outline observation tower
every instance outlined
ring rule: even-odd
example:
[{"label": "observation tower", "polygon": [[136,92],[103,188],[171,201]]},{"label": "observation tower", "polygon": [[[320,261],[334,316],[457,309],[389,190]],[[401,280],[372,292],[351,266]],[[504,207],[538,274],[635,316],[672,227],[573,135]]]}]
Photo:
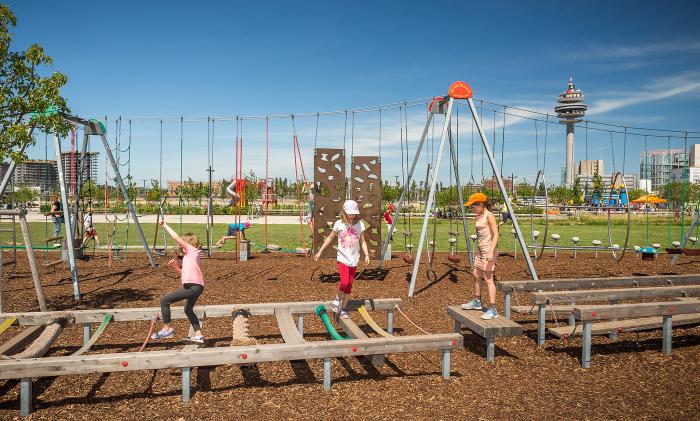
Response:
[{"label": "observation tower", "polygon": [[576,88],[573,82],[573,78],[570,76],[567,89],[558,96],[557,103],[554,109],[559,119],[561,124],[566,124],[566,171],[565,180],[568,187],[572,186],[574,182],[574,125],[580,122],[587,109],[587,105],[583,102],[584,96],[581,90]]}]

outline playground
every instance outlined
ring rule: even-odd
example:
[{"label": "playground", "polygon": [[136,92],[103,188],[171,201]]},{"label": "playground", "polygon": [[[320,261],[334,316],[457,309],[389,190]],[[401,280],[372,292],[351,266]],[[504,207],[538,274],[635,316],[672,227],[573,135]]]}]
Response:
[{"label": "playground", "polygon": [[[362,357],[335,358],[332,365],[333,387],[328,393],[322,390],[323,360],[265,362],[252,366],[225,365],[192,369],[192,400],[187,404],[179,403],[181,392],[181,369],[163,369],[37,378],[34,382],[34,419],[81,419],[87,417],[132,418],[198,418],[206,407],[207,417],[244,416],[254,418],[302,417],[312,413],[321,418],[332,417],[341,410],[363,413],[367,418],[430,417],[437,412],[460,418],[476,413],[488,413],[490,418],[512,418],[527,413],[534,417],[608,418],[613,415],[634,419],[652,411],[661,418],[690,417],[699,410],[693,397],[698,385],[697,376],[680,374],[698,371],[700,332],[698,326],[674,327],[674,353],[669,356],[662,355],[660,331],[620,333],[615,342],[603,336],[594,337],[595,364],[588,370],[580,369],[580,337],[563,340],[548,338],[544,346],[536,347],[537,317],[515,314],[512,318],[524,327],[524,336],[497,339],[494,364],[485,361],[483,339],[465,332],[464,346],[452,354],[451,379],[442,379],[439,352],[401,353],[387,355],[386,365],[375,367]],[[257,253],[247,262],[232,265],[232,253],[217,253],[213,259],[204,259],[202,264],[208,291],[202,298],[201,306],[234,303],[296,302],[322,300],[333,294],[336,282],[320,279],[337,271],[333,260],[309,265],[304,257]],[[73,303],[69,270],[63,269],[41,275],[47,303],[54,310],[153,307],[177,279],[164,265],[152,270],[143,255],[135,253],[107,268],[105,256],[79,263],[83,298],[79,304]],[[408,300],[396,291],[406,291],[409,266],[399,258],[385,262],[386,276],[382,279],[361,276],[356,283],[356,298],[403,298],[401,310],[423,330],[432,334],[450,333],[452,325],[445,306],[462,303],[471,293],[470,274],[446,259],[446,253],[439,253],[436,260],[437,283],[419,283],[414,297]],[[554,259],[549,253],[535,265],[542,278],[553,279],[576,273],[582,277],[609,277],[699,273],[700,259],[690,257],[673,266],[665,254],[654,261],[644,261],[630,254],[617,264],[610,255],[596,259],[591,255]],[[110,323],[86,355],[138,351],[148,331],[150,320]],[[19,254],[18,266],[4,287],[10,312],[34,311],[36,299],[26,258]],[[47,357],[70,355],[83,346],[83,329],[80,324],[68,325],[52,345]],[[251,316],[250,334],[260,344],[284,343],[274,316]],[[208,336],[206,348],[230,349],[231,318],[203,319]],[[20,386],[17,380],[1,381],[0,418],[16,418]],[[498,281],[529,279],[524,261],[501,255]],[[304,338],[311,342],[331,339],[319,318],[308,313],[304,320]],[[394,311],[394,335],[426,335]],[[183,344],[176,339],[149,343],[144,353],[182,349]],[[11,339],[26,327],[12,326],[0,335],[0,344]],[[386,311],[369,311],[380,326],[387,326]],[[376,336],[357,313],[351,318],[371,336]],[[518,292],[512,303],[530,304],[528,294]],[[486,391],[494,398],[485,402],[470,398]],[[186,320],[175,321],[176,330],[187,331]],[[683,410],[665,403],[685,400]],[[566,316],[559,316],[558,324],[566,325]]]}]

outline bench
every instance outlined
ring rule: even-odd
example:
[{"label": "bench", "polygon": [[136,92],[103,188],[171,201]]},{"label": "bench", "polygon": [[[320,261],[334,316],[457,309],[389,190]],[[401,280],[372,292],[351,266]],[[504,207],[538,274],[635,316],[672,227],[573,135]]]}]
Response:
[{"label": "bench", "polygon": [[518,292],[552,291],[557,290],[572,290],[619,287],[617,288],[624,288],[662,286],[700,285],[700,277],[697,275],[662,275],[658,276],[642,276],[620,277],[598,278],[575,278],[540,280],[536,281],[530,280],[509,281],[496,283],[496,288],[504,294],[504,315],[506,319],[510,319],[511,305],[511,297],[513,293]]},{"label": "bench", "polygon": [[454,329],[455,333],[460,333],[463,326],[486,340],[486,360],[493,363],[495,354],[495,337],[519,336],[523,334],[523,327],[514,321],[500,317],[496,319],[488,320],[481,319],[482,311],[478,310],[464,310],[459,306],[448,306],[448,315],[455,320]]},{"label": "bench", "polygon": [[[545,338],[545,317],[547,304],[572,303],[591,301],[602,301],[607,300],[610,305],[622,300],[639,300],[647,298],[663,298],[696,297],[700,296],[700,285],[686,285],[682,286],[645,287],[629,288],[607,289],[599,289],[572,291],[562,291],[532,292],[531,299],[532,304],[538,307],[538,345],[543,345]],[[574,315],[570,312],[569,326],[574,326]],[[611,339],[615,338],[617,332],[610,332]]]},{"label": "bench", "polygon": [[682,301],[680,302],[642,303],[634,304],[598,305],[575,306],[573,314],[575,318],[583,323],[582,359],[581,363],[583,368],[589,368],[591,360],[591,339],[594,321],[622,318],[662,317],[663,339],[662,352],[667,355],[671,355],[671,346],[673,315],[700,313],[700,301]]}]

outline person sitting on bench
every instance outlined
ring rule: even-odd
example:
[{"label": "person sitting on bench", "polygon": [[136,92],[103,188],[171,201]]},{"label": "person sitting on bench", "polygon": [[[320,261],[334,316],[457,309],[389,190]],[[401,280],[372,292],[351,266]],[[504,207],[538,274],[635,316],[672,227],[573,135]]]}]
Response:
[{"label": "person sitting on bench", "polygon": [[235,239],[239,234],[243,240],[247,240],[245,234],[245,230],[251,227],[251,223],[247,221],[243,223],[232,223],[228,225],[227,235],[224,236],[215,244],[220,247],[227,241],[231,239]]}]

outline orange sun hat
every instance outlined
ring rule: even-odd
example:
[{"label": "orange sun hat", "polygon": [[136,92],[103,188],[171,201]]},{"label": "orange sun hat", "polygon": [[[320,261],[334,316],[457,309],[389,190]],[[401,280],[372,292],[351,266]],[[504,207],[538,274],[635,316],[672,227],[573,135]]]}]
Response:
[{"label": "orange sun hat", "polygon": [[487,201],[488,197],[484,194],[480,192],[476,192],[471,195],[470,196],[468,200],[464,205],[465,206],[470,206],[475,203],[482,203]]}]

